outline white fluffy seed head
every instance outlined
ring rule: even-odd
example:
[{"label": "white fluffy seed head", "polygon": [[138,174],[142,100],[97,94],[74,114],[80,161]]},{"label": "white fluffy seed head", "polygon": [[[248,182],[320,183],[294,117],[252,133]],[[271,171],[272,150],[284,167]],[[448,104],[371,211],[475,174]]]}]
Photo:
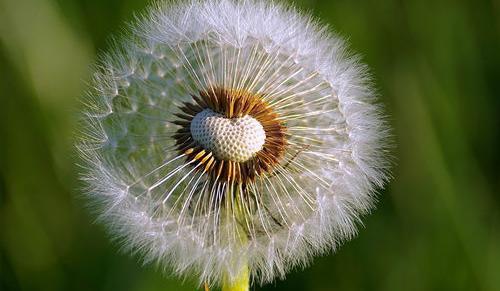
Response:
[{"label": "white fluffy seed head", "polygon": [[[354,236],[361,217],[373,209],[375,190],[386,182],[388,175],[388,130],[376,101],[365,66],[348,54],[343,41],[322,25],[294,9],[271,1],[194,0],[154,6],[144,18],[133,25],[132,36],[121,41],[113,51],[101,59],[94,80],[94,88],[84,101],[86,105],[78,147],[86,165],[83,177],[88,186],[88,196],[113,235],[122,240],[126,248],[142,254],[146,262],[154,262],[181,275],[198,274],[200,280],[215,284],[234,278],[243,265],[248,265],[253,281],[263,283],[285,275],[291,267],[308,263],[313,255],[335,250],[339,245]],[[272,170],[262,175],[244,187],[234,182],[213,179],[204,172],[205,167],[189,161],[179,152],[175,132],[179,130],[175,116],[184,114],[178,104],[189,103],[200,91],[215,87],[248,92],[262,97],[286,128],[286,149]],[[246,160],[261,146],[263,136],[258,125],[249,118],[239,120],[250,129],[237,134],[233,129],[234,139],[218,137],[232,123],[207,110],[193,122],[192,136],[222,158]]]},{"label": "white fluffy seed head", "polygon": [[248,160],[261,150],[266,138],[265,132],[261,124],[254,118],[248,115],[237,118],[227,118],[220,114],[215,112],[210,109],[205,109],[196,115],[191,122],[190,129],[193,139],[202,145],[202,147],[212,152],[218,159],[240,162],[244,162]]}]

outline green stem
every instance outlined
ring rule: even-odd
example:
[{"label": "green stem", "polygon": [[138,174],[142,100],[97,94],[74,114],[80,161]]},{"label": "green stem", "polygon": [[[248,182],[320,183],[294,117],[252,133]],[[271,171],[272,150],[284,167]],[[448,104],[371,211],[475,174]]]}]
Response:
[{"label": "green stem", "polygon": [[245,264],[240,271],[238,275],[235,279],[231,281],[228,279],[224,280],[222,287],[222,291],[248,291],[249,289],[249,271],[247,265]]},{"label": "green stem", "polygon": [[[223,279],[222,291],[249,291],[249,270],[248,265],[245,261],[235,278],[230,278],[230,276],[226,275],[224,281]],[[232,214],[240,217],[244,215],[241,209],[241,201],[239,201],[239,195],[240,187],[236,187],[234,190],[232,187],[228,189],[228,195],[234,195],[236,198],[236,205],[234,205],[235,212]],[[242,230],[240,240],[241,244],[244,245],[247,240],[246,236],[242,233],[246,233]]]}]

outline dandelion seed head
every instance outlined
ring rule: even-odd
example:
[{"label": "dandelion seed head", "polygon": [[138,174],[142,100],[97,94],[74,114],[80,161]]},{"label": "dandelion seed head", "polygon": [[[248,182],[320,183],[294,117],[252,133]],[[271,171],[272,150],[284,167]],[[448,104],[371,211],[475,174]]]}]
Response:
[{"label": "dandelion seed head", "polygon": [[254,281],[261,284],[284,276],[291,267],[309,263],[313,255],[335,250],[342,243],[354,236],[361,217],[373,208],[375,191],[385,183],[388,175],[387,142],[388,130],[372,89],[366,67],[347,51],[342,40],[312,18],[284,5],[265,1],[208,0],[158,4],[133,25],[129,36],[117,41],[112,51],[101,58],[93,80],[94,87],[83,101],[85,105],[78,148],[85,163],[82,177],[88,186],[86,192],[103,222],[126,249],[141,254],[146,262],[153,262],[182,276],[196,274],[200,281],[217,285],[225,278],[233,279],[246,264]]}]

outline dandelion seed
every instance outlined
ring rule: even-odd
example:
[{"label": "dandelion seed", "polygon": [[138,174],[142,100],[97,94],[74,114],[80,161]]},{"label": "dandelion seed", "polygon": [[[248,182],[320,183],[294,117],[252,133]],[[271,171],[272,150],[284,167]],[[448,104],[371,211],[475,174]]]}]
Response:
[{"label": "dandelion seed", "polygon": [[103,57],[94,78],[94,88],[84,101],[85,110],[78,148],[85,162],[84,175],[90,199],[98,205],[100,217],[126,248],[143,255],[146,262],[154,262],[182,276],[197,275],[201,284],[232,286],[248,281],[248,275],[257,284],[283,277],[291,267],[308,263],[312,255],[335,249],[344,241],[354,236],[359,218],[373,207],[375,189],[383,186],[387,176],[387,130],[372,92],[364,66],[347,53],[342,41],[317,22],[291,8],[262,1],[207,0],[156,6],[133,26],[132,36],[121,40],[113,51]]}]

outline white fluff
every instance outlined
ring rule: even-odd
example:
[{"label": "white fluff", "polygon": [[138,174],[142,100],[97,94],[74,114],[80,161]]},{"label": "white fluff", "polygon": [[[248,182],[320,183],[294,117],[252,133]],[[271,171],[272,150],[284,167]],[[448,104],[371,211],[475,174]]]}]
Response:
[{"label": "white fluff", "polygon": [[[372,209],[376,187],[382,187],[387,178],[387,128],[381,116],[364,66],[346,52],[344,42],[322,25],[292,8],[271,2],[256,1],[207,0],[182,3],[159,4],[151,8],[148,14],[132,26],[132,35],[118,42],[114,51],[101,59],[93,84],[95,88],[84,101],[86,106],[78,148],[85,161],[84,178],[88,186],[88,195],[112,234],[122,241],[125,248],[142,255],[147,263],[151,261],[182,276],[197,274],[201,282],[206,281],[216,285],[226,276],[232,279],[243,264],[248,264],[253,280],[261,284],[283,276],[291,267],[308,263],[312,256],[336,249],[341,243],[355,235],[360,216]],[[223,218],[224,207],[218,199],[229,185],[220,184],[208,194],[205,184],[206,177],[193,169],[175,149],[172,134],[177,128],[170,123],[179,105],[191,99],[190,95],[212,85],[243,89],[264,95],[286,123],[289,145],[282,164],[273,175],[268,175],[251,185],[260,200],[254,201],[258,209],[244,217],[246,222],[254,227],[245,244],[237,243],[236,218]]]}]

